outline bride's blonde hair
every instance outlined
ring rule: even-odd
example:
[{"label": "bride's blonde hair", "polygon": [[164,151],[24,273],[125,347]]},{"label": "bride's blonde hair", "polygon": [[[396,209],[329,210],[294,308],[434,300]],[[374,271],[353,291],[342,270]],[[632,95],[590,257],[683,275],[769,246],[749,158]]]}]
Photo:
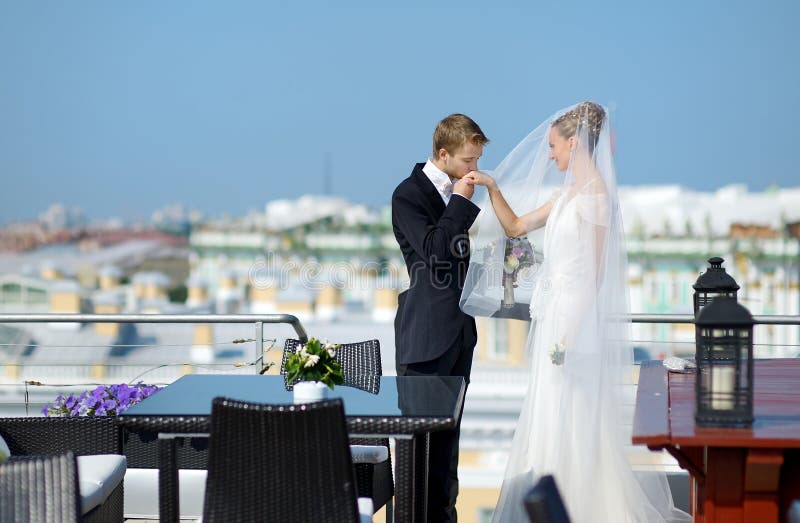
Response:
[{"label": "bride's blonde hair", "polygon": [[555,119],[552,126],[557,129],[560,135],[564,138],[569,138],[576,135],[579,123],[584,118],[589,140],[589,153],[593,152],[595,145],[596,145],[606,116],[605,111],[600,105],[590,101],[583,101],[574,108],[564,113]]}]

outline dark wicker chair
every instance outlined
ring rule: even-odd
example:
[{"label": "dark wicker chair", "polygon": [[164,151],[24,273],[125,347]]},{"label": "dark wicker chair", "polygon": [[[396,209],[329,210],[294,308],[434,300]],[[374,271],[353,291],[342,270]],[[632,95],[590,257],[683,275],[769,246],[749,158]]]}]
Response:
[{"label": "dark wicker chair", "polygon": [[272,521],[317,521],[358,522],[359,518],[353,472],[342,400],[335,399],[300,405],[264,405],[223,398],[215,398],[212,405],[208,477],[206,487],[203,518],[205,522]]},{"label": "dark wicker chair", "polygon": [[[158,469],[158,434],[154,432],[132,432],[128,430],[123,430],[123,443],[124,453],[127,459],[128,468]],[[207,469],[208,453],[208,438],[203,437],[185,438],[176,438],[176,457],[179,469],[186,469],[203,470]]]},{"label": "dark wicker chair", "polygon": [[[379,340],[375,339],[361,342],[341,344],[335,358],[342,366],[344,373],[344,385],[376,393],[382,373],[380,346]],[[391,456],[387,461],[377,464],[360,463],[355,465],[356,480],[358,496],[371,498],[376,511],[385,505],[387,521],[393,521],[393,507],[394,485],[392,473]],[[287,357],[301,348],[301,342],[296,339],[286,339],[281,365],[281,374],[285,374],[285,368]],[[389,448],[388,438],[379,439],[369,438],[351,438],[351,443],[357,445],[381,445]],[[375,389],[371,390],[372,384],[375,384]]]},{"label": "dark wicker chair", "polygon": [[569,517],[553,476],[551,475],[543,475],[533,488],[529,491],[524,500],[525,507],[531,523],[570,523]]},{"label": "dark wicker chair", "polygon": [[80,498],[78,486],[77,464],[73,452],[63,454],[44,456],[26,456],[14,458],[0,465],[0,522],[15,522],[46,523],[57,522],[71,523],[80,521]]},{"label": "dark wicker chair", "polygon": [[[76,456],[98,454],[122,454],[121,432],[114,417],[15,417],[13,418],[0,418],[0,432],[8,445],[13,456],[49,456],[71,452]],[[83,516],[82,520],[92,522],[123,521],[123,483],[121,482],[106,501]]]},{"label": "dark wicker chair", "polygon": [[[338,350],[334,359],[340,363],[344,372],[344,385],[356,388],[377,394],[379,387],[380,380],[368,379],[382,376],[382,370],[379,340],[374,339],[361,342],[342,344]],[[285,375],[286,362],[289,355],[294,353],[301,348],[301,342],[296,339],[286,339],[281,364],[281,374]]]}]

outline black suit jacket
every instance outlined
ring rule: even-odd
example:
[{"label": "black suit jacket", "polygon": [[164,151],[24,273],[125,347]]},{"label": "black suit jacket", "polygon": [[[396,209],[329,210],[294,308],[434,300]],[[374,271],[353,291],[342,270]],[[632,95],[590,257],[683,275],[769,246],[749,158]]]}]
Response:
[{"label": "black suit jacket", "polygon": [[397,317],[395,321],[397,363],[407,364],[433,360],[441,356],[449,349],[459,349],[453,345],[466,324],[472,327],[467,331],[472,334],[464,340],[464,347],[472,351],[476,341],[474,319],[460,310],[459,300],[469,262],[469,244],[468,231],[478,214],[479,208],[469,200],[453,194],[446,207],[436,188],[422,170],[424,163],[415,164],[412,174],[399,184],[392,195],[392,220],[394,233],[403,255],[410,278],[410,288],[400,295]]}]

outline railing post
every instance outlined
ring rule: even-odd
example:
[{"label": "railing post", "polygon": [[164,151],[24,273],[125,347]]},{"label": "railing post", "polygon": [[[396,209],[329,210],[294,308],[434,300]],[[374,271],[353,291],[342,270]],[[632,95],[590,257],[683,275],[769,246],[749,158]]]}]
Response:
[{"label": "railing post", "polygon": [[263,324],[262,320],[255,322],[255,369],[257,374],[263,374],[265,365],[264,358]]}]

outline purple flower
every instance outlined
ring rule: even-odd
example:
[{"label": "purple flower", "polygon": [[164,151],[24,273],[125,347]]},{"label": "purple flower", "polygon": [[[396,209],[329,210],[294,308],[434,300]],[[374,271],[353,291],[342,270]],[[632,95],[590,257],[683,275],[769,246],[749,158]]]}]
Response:
[{"label": "purple flower", "polygon": [[77,396],[71,394],[66,397],[60,393],[56,398],[53,403],[44,407],[41,412],[46,416],[102,416],[115,415],[123,412],[143,399],[157,392],[162,387],[146,385],[140,382],[132,386],[123,383],[107,386],[98,386],[90,391],[86,391]]},{"label": "purple flower", "polygon": [[107,396],[107,391],[106,387],[102,386],[100,386],[91,391],[91,396],[97,400],[100,400]]},{"label": "purple flower", "polygon": [[95,416],[101,416],[112,415],[117,412],[117,403],[112,400],[105,400],[99,404],[95,410]]},{"label": "purple flower", "polygon": [[112,391],[112,395],[116,397],[120,404],[127,404],[134,394],[136,390],[131,388],[126,385],[120,385],[117,389]]}]

